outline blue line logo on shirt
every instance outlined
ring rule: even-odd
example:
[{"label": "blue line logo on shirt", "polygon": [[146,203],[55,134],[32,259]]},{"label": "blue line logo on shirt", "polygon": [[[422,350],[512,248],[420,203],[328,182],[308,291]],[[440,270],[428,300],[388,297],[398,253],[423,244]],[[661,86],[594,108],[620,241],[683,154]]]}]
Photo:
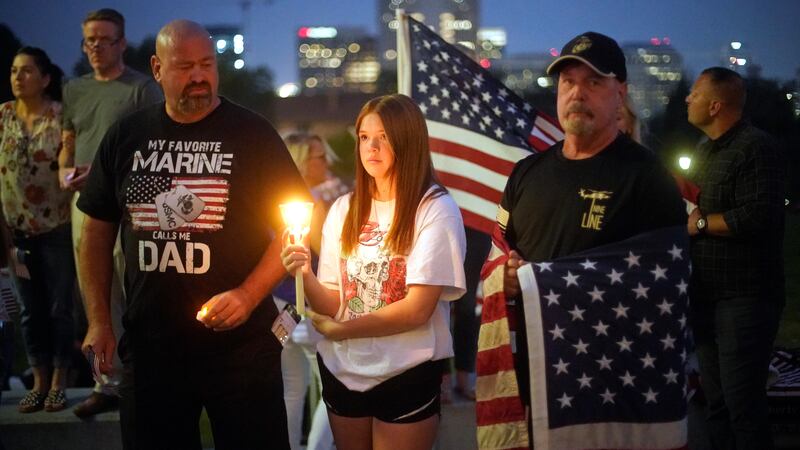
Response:
[{"label": "blue line logo on shirt", "polygon": [[580,197],[585,200],[591,200],[589,207],[589,211],[583,213],[581,223],[582,228],[597,230],[601,230],[606,209],[606,205],[599,203],[609,200],[614,193],[610,191],[603,191],[581,188],[579,192]]}]

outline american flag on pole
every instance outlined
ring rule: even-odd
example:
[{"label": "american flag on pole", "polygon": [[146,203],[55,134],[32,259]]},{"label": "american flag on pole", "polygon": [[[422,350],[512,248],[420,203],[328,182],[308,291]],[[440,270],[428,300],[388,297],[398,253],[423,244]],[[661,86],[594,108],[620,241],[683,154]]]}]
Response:
[{"label": "american flag on pole", "polygon": [[[629,239],[554,260],[526,265],[519,270],[526,322],[533,449],[679,449],[687,446],[687,409],[685,368],[687,353],[688,284],[690,273],[688,242],[684,227],[670,227],[642,234]],[[495,380],[513,375],[513,361],[487,360],[488,352],[498,353],[512,341],[509,334],[501,344],[497,338],[508,325],[502,294],[503,251],[495,247],[484,269],[486,295],[478,358],[478,439],[480,448],[527,448],[527,434],[509,441],[500,432],[519,428],[525,421],[511,395],[519,392],[514,379],[513,393]]]},{"label": "american flag on pole", "polygon": [[504,190],[507,178],[516,162],[533,152],[545,150],[564,137],[555,120],[541,113],[507,88],[482,67],[420,22],[398,11],[400,26],[398,30],[398,92],[413,97],[426,117],[433,163],[438,176],[460,207],[466,225],[489,234],[493,229],[496,211]]},{"label": "american flag on pole", "polygon": [[200,215],[195,220],[185,223],[174,230],[179,232],[190,231],[201,232],[221,229],[225,218],[226,206],[229,196],[229,185],[226,179],[219,177],[204,177],[198,178],[155,175],[135,175],[126,191],[127,205],[134,229],[148,231],[153,231],[161,229],[156,208],[156,198],[159,194],[173,190],[182,185],[203,201],[205,205]]}]

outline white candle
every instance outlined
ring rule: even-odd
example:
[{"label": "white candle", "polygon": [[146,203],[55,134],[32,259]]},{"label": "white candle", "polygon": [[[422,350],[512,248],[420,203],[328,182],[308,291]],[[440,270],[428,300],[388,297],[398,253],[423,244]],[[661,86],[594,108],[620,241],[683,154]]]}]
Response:
[{"label": "white candle", "polygon": [[305,304],[304,285],[302,273],[302,270],[298,269],[298,270],[295,274],[296,301],[296,307],[298,314],[302,316],[305,315]]},{"label": "white candle", "polygon": [[[287,230],[294,240],[294,244],[301,245],[304,237],[309,231],[313,207],[313,203],[309,202],[291,202],[280,205],[281,213],[284,221],[287,227]],[[305,301],[302,267],[295,272],[296,304],[297,312],[301,315],[305,314]]]}]

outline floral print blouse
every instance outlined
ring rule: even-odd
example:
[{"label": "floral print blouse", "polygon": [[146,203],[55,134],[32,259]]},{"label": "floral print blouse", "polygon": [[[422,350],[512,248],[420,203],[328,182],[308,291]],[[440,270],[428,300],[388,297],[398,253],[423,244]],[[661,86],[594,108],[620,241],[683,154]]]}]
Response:
[{"label": "floral print blouse", "polygon": [[0,104],[0,202],[7,225],[10,229],[29,235],[36,235],[47,232],[70,221],[70,205],[71,193],[61,190],[58,181],[58,156],[61,146],[61,103],[51,102],[44,114],[35,120],[30,133],[26,131],[23,122],[16,114],[15,100]]}]

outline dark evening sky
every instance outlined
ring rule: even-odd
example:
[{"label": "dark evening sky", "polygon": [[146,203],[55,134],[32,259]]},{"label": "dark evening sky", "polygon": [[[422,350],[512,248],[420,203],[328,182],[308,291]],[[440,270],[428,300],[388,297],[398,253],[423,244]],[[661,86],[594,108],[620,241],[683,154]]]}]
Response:
[{"label": "dark evening sky", "polygon": [[[682,54],[692,77],[707,66],[718,65],[723,47],[733,40],[741,41],[749,51],[752,61],[762,66],[764,77],[786,80],[795,77],[800,65],[800,27],[796,25],[800,14],[800,0],[658,0],[574,0],[567,2],[520,0],[482,0],[480,26],[504,27],[508,34],[508,53],[543,52],[553,47],[560,49],[567,40],[581,32],[592,30],[610,35],[620,42],[646,41],[653,37],[669,37],[674,48]],[[362,26],[372,33],[377,31],[377,2],[373,0],[253,0],[248,17],[243,17],[240,0],[141,0],[137,1],[51,0],[0,0],[0,22],[7,24],[24,44],[43,47],[68,74],[80,54],[80,23],[87,11],[111,6],[126,15],[128,40],[135,44],[148,35],[154,35],[162,25],[175,18],[187,18],[206,24],[245,24],[245,42],[248,66],[266,65],[274,74],[276,86],[297,79],[295,34],[300,26]]]}]

